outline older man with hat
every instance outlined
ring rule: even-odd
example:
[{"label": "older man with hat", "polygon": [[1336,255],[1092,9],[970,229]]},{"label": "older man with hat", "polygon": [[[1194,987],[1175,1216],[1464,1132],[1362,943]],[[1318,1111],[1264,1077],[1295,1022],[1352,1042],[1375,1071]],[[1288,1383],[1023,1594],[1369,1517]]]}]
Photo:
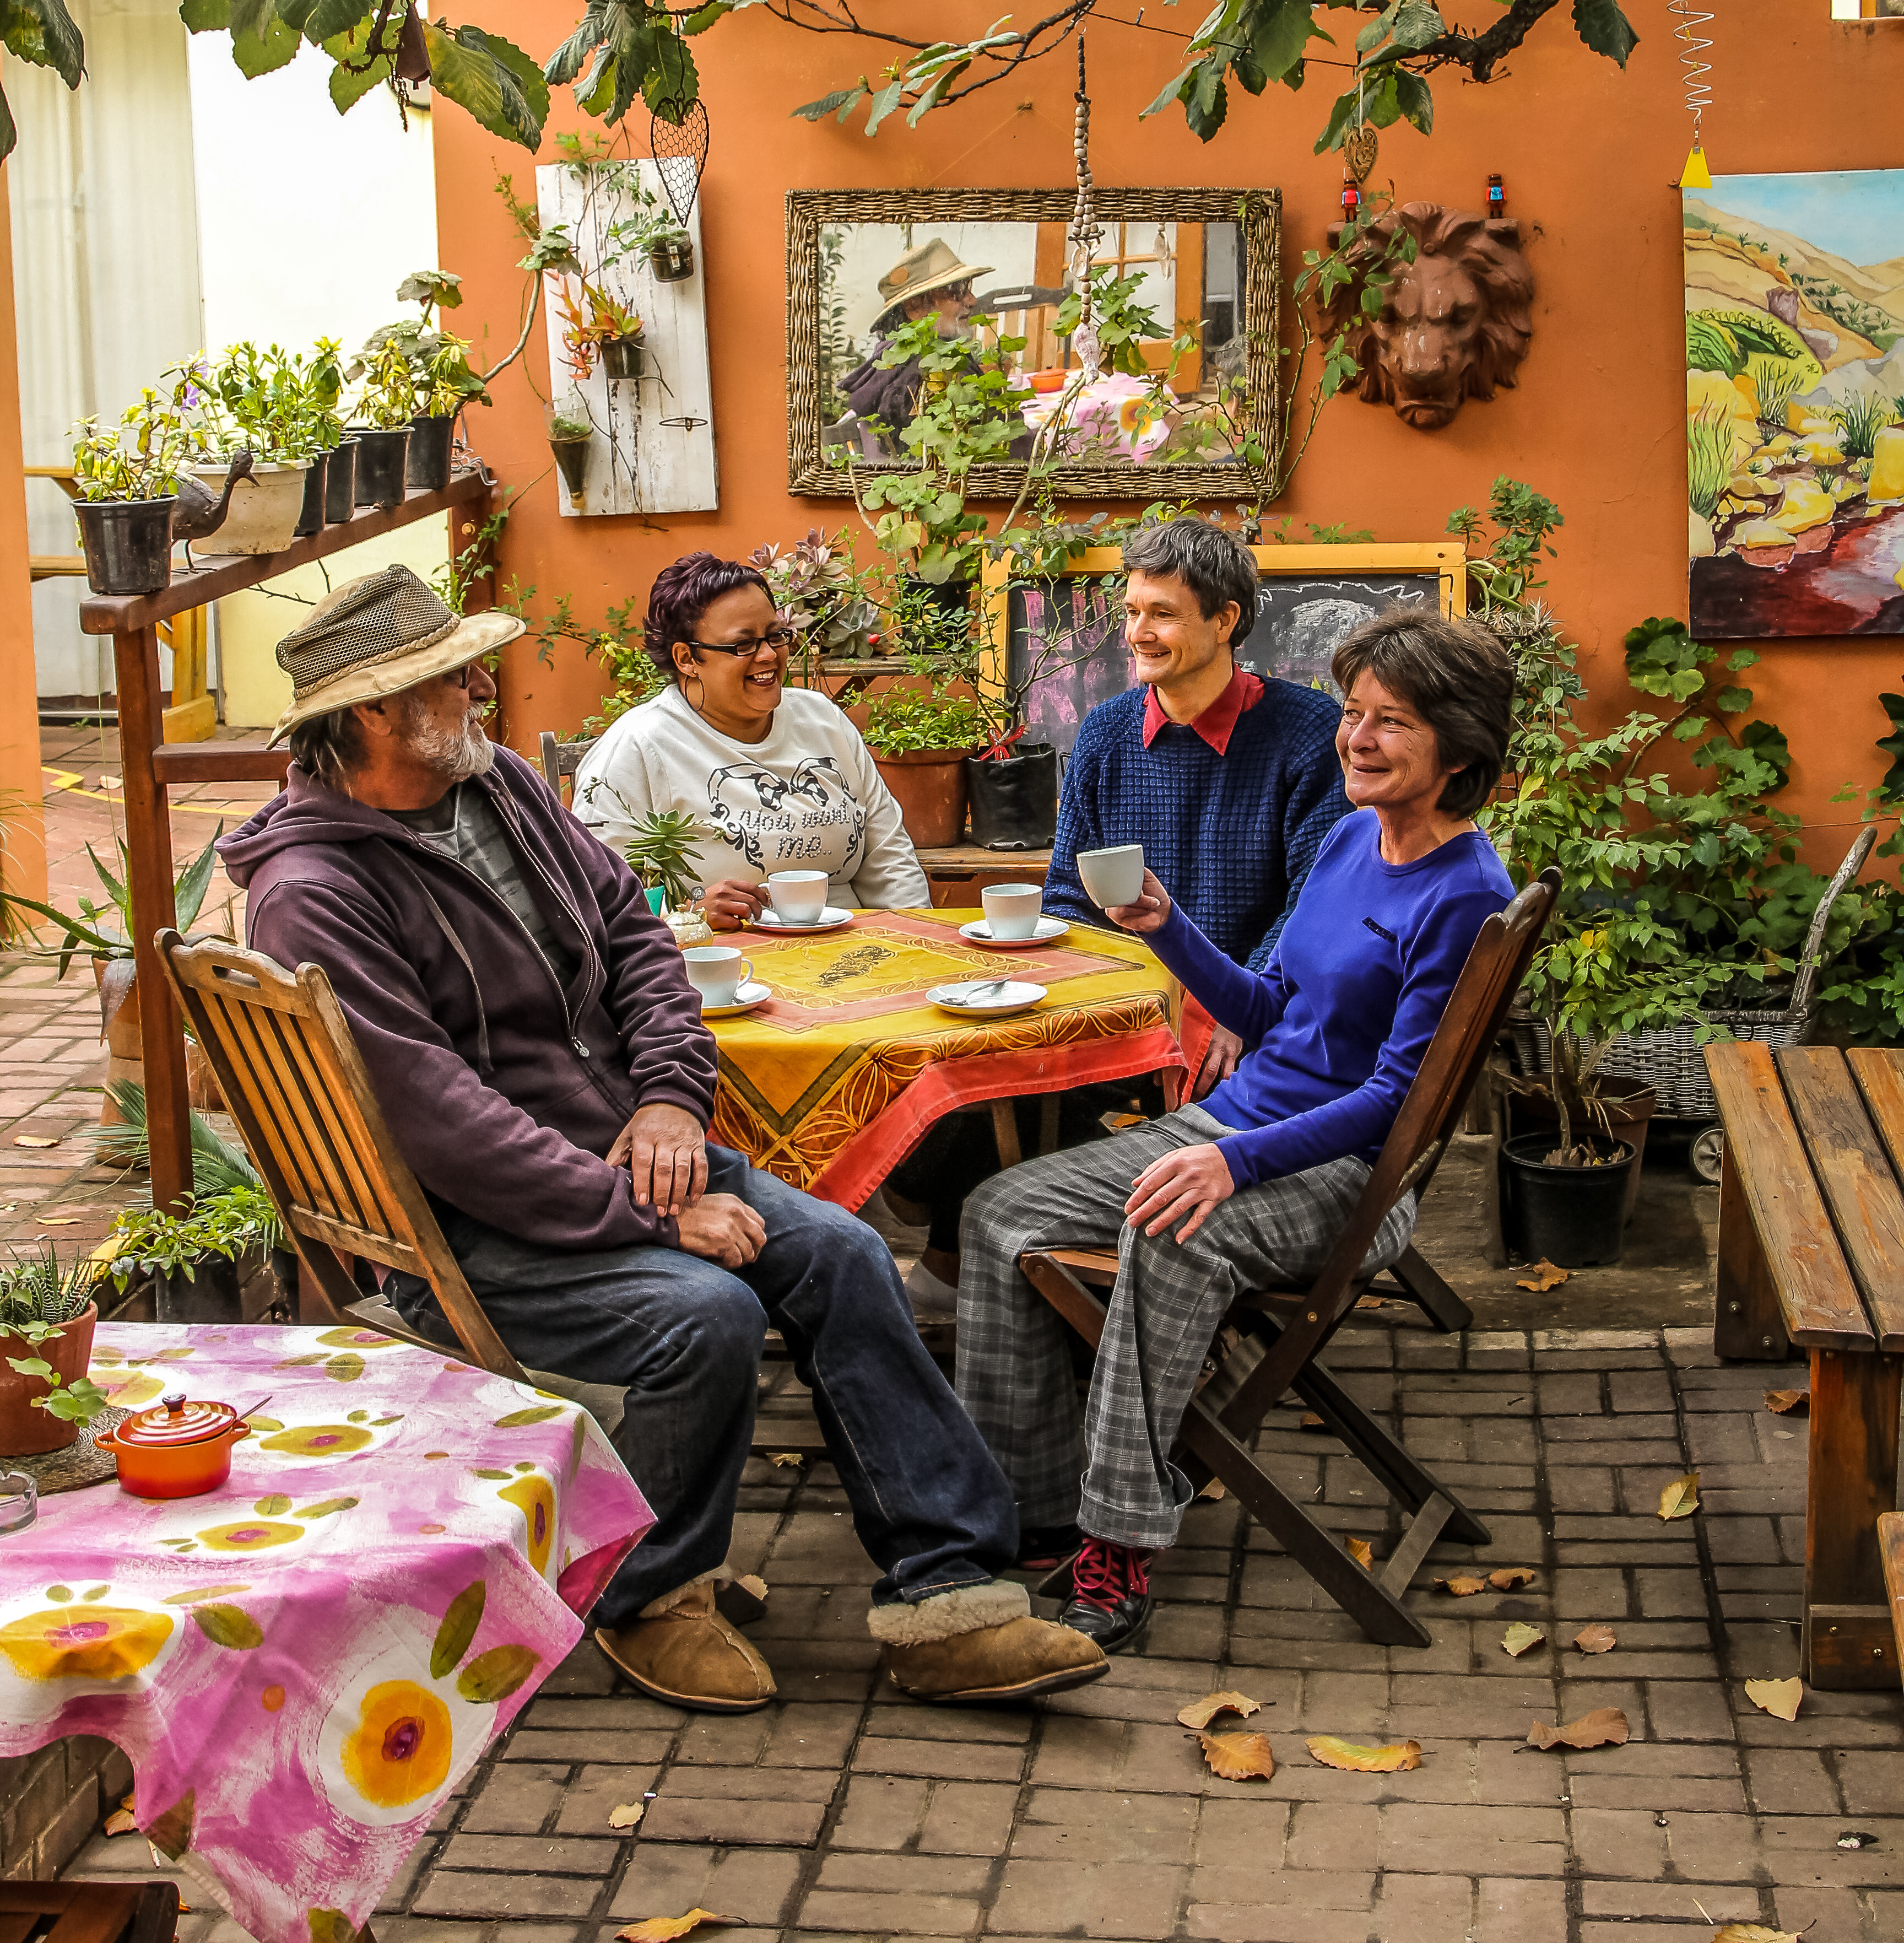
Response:
[{"label": "older man with hat", "polygon": [[[293,757],[285,790],[219,846],[233,879],[247,889],[249,943],[283,963],[322,965],[354,1031],[394,1142],[425,1188],[474,1293],[523,1364],[626,1389],[616,1444],[658,1519],[618,1572],[593,1615],[599,1647],[646,1694],[686,1708],[739,1712],[767,1705],[776,1687],[760,1654],[716,1611],[767,1328],[779,1329],[812,1396],[861,1542],[880,1570],[869,1623],[897,1686],[936,1702],[1008,1699],[1094,1679],[1107,1664],[1082,1637],[1030,1616],[1023,1587],[996,1576],[1014,1558],[1016,1520],[1007,1483],[917,1336],[891,1255],[868,1227],[707,1142],[716,1054],[674,942],[630,870],[568,813],[529,764],[486,739],[480,721],[497,692],[482,659],[523,631],[511,616],[458,617],[409,569],[394,565],[336,589],[277,649],[295,692],[274,732]],[[421,1334],[455,1342],[425,1282],[395,1273],[385,1292]]]},{"label": "older man with hat", "polygon": [[841,388],[856,415],[878,420],[897,434],[914,417],[921,379],[917,358],[889,367],[880,361],[891,338],[903,326],[934,316],[941,337],[958,336],[975,309],[972,286],[974,278],[990,273],[993,266],[967,266],[944,240],[936,238],[906,252],[878,281],[878,293],[885,306],[872,327],[878,341],[871,356],[845,377]]}]

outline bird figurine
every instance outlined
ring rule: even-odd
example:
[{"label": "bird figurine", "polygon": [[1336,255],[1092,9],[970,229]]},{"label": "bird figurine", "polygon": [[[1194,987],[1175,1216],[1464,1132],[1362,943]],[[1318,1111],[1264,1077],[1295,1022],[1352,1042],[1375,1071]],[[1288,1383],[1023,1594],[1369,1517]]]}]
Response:
[{"label": "bird figurine", "polygon": [[248,448],[240,448],[232,457],[222,491],[216,498],[205,485],[189,474],[182,474],[176,481],[177,505],[173,511],[170,528],[173,541],[185,542],[187,569],[194,567],[190,544],[194,539],[203,539],[218,529],[226,517],[234,487],[240,480],[252,477],[254,456]]}]

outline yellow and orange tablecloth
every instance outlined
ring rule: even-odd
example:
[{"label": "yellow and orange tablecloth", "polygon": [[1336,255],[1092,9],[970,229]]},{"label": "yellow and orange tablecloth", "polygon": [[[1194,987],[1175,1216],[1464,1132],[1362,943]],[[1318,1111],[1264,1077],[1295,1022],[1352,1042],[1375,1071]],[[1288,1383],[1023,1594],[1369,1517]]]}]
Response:
[{"label": "yellow and orange tablecloth", "polygon": [[[829,932],[777,938],[756,929],[734,937],[774,996],[753,1013],[710,1022],[719,1045],[720,1075],[711,1137],[794,1185],[849,1208],[857,1208],[940,1116],[962,1106],[1151,1073],[1194,1071],[1208,1039],[1209,1023],[1193,1003],[1188,1022],[1182,990],[1143,943],[1125,934],[1075,925],[1053,945],[1006,952],[981,949],[958,935],[958,925],[983,916],[980,910],[930,910],[858,913],[851,925]],[[1008,975],[1047,987],[1049,996],[1034,1011],[987,1022],[964,1019],[935,1008],[924,995],[942,983]]]}]

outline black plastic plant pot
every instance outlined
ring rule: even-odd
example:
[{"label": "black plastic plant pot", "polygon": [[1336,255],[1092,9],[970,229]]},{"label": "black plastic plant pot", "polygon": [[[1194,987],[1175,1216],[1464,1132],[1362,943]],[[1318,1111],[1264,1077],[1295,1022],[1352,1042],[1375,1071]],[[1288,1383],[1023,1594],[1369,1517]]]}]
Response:
[{"label": "black plastic plant pot", "polygon": [[1546,1260],[1568,1269],[1614,1264],[1620,1260],[1625,1226],[1625,1205],[1629,1176],[1638,1159],[1633,1147],[1624,1144],[1594,1146],[1602,1164],[1585,1167],[1549,1164],[1546,1157],[1555,1150],[1556,1134],[1544,1132],[1510,1139],[1502,1147],[1504,1238],[1509,1248],[1529,1261]]},{"label": "black plastic plant pot", "polygon": [[345,523],[354,516],[357,449],[354,434],[348,436],[326,456],[324,517],[327,525]]},{"label": "black plastic plant pot", "polygon": [[591,447],[590,440],[565,440],[550,439],[550,448],[571,502],[579,505],[583,500]]},{"label": "black plastic plant pot", "polygon": [[691,238],[683,236],[664,239],[655,244],[648,253],[651,268],[658,283],[674,283],[688,280],[693,275],[695,266],[694,249]]},{"label": "black plastic plant pot", "polygon": [[639,379],[644,373],[644,347],[642,340],[636,336],[605,339],[600,345],[600,361],[604,376],[612,380]]},{"label": "black plastic plant pot", "polygon": [[75,503],[89,586],[96,595],[128,595],[153,593],[167,588],[170,578],[171,520],[177,497],[167,496],[147,500]]},{"label": "black plastic plant pot", "polygon": [[965,615],[970,614],[972,584],[964,578],[954,578],[942,582],[933,582],[918,576],[907,576],[903,583],[910,594],[928,601],[946,615]]},{"label": "black plastic plant pot", "polygon": [[970,804],[971,841],[976,845],[1000,849],[1037,849],[1050,846],[1055,836],[1059,790],[1057,751],[1049,744],[1021,745],[1019,752],[996,760],[969,757],[964,764]]},{"label": "black plastic plant pot", "polygon": [[238,1263],[220,1255],[199,1258],[189,1278],[182,1271],[152,1276],[155,1322],[239,1324],[244,1321]]},{"label": "black plastic plant pot", "polygon": [[404,496],[407,448],[411,434],[408,427],[394,429],[362,429],[354,433],[356,447],[355,505],[360,508],[368,505],[385,508],[400,505]]},{"label": "black plastic plant pot", "polygon": [[302,505],[298,522],[293,530],[296,536],[308,536],[318,533],[326,522],[329,455],[318,453],[311,461],[305,477]]},{"label": "black plastic plant pot", "polygon": [[412,420],[405,474],[407,487],[434,491],[443,490],[449,483],[456,413],[437,416],[419,415]]}]

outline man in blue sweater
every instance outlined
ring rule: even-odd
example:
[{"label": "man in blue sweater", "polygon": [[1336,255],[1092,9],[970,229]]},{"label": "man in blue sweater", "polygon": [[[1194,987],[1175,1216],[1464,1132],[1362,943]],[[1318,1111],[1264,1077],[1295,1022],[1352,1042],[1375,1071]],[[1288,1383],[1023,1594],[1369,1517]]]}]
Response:
[{"label": "man in blue sweater", "polygon": [[[1082,888],[1075,861],[1078,851],[1141,842],[1146,862],[1206,937],[1237,964],[1262,969],[1330,827],[1349,811],[1334,743],[1340,708],[1334,696],[1238,669],[1234,655],[1256,619],[1259,575],[1252,554],[1237,538],[1197,517],[1182,517],[1148,529],[1126,546],[1125,635],[1140,686],[1093,709],[1081,726],[1066,773],[1044,909],[1062,919],[1102,925],[1104,915]],[[1233,1071],[1242,1046],[1234,1033],[1220,1027],[1194,1088],[1200,1098]]]}]

